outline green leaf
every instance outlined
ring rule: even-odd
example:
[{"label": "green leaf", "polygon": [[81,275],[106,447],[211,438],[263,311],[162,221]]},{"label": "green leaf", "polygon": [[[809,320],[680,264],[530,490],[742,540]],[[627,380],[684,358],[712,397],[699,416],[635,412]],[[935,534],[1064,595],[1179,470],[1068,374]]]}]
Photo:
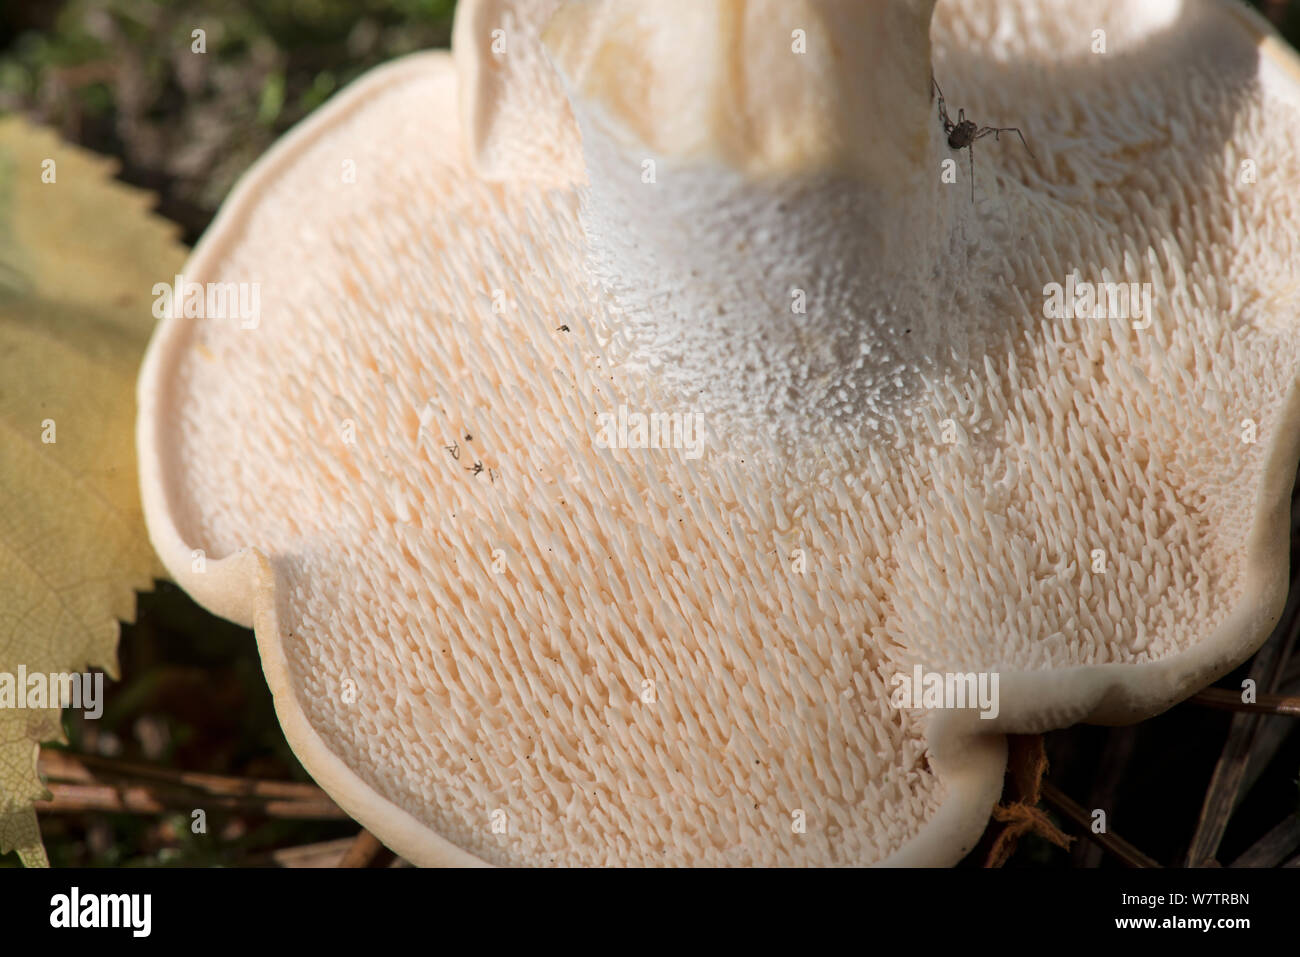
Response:
[{"label": "green leaf", "polygon": [[[76,672],[99,667],[117,676],[118,622],[134,619],[136,590],[148,589],[162,573],[148,541],[138,497],[134,449],[135,375],[153,325],[151,287],[180,273],[186,254],[174,227],[150,213],[151,196],[112,180],[112,162],[61,142],[54,134],[17,118],[0,119],[0,674]],[[0,709],[0,854],[16,849],[27,866],[47,864],[32,802],[47,796],[36,769],[39,742],[64,739],[58,709]]]}]

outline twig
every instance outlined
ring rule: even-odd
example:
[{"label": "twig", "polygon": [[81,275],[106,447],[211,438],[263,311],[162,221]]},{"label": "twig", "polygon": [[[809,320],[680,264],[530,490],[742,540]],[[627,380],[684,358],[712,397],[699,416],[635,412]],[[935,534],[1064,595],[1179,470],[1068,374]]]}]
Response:
[{"label": "twig", "polygon": [[[1257,729],[1250,753],[1245,774],[1241,786],[1242,793],[1249,793],[1280,751],[1296,728],[1295,724],[1284,716],[1282,720],[1274,720],[1262,721]],[[1289,680],[1284,677],[1275,690],[1279,694],[1290,697],[1300,695],[1300,680]],[[1293,660],[1300,660],[1300,655],[1293,655]]]},{"label": "twig", "polygon": [[309,800],[328,799],[320,788],[311,783],[254,779],[170,769],[152,765],[132,763],[99,756],[52,749],[42,749],[39,764],[40,774],[55,780],[84,783],[94,783],[118,781],[155,781],[218,795]]},{"label": "twig", "polygon": [[[1107,734],[1100,761],[1092,781],[1087,798],[1092,808],[1115,808],[1121,783],[1125,780],[1125,771],[1132,757],[1136,741],[1136,728],[1132,726],[1112,727]],[[1099,867],[1104,851],[1098,844],[1091,842],[1078,842],[1073,849],[1072,861],[1077,867]]]},{"label": "twig", "polygon": [[1043,800],[1079,827],[1085,836],[1116,857],[1127,866],[1135,868],[1161,868],[1160,864],[1112,831],[1096,833],[1092,830],[1091,818],[1085,809],[1058,788],[1049,782],[1043,781],[1041,795]]},{"label": "twig", "polygon": [[1292,815],[1282,821],[1244,853],[1231,863],[1230,867],[1275,867],[1282,863],[1288,855],[1300,847],[1300,816]]},{"label": "twig", "polygon": [[48,749],[41,752],[39,768],[53,797],[36,803],[37,810],[44,813],[76,813],[90,811],[149,814],[197,808],[232,810],[290,819],[344,820],[349,818],[318,786],[304,783],[260,780],[173,770]]},{"label": "twig", "polygon": [[1269,715],[1280,715],[1300,717],[1300,696],[1265,693],[1259,694],[1256,702],[1250,703],[1242,702],[1240,692],[1229,689],[1208,688],[1188,699],[1193,703],[1220,710],[1236,712]]},{"label": "twig", "polygon": [[[1206,792],[1198,822],[1187,852],[1186,865],[1192,867],[1216,865],[1218,849],[1239,796],[1259,718],[1258,713],[1240,711],[1233,715],[1227,739]],[[1300,629],[1300,575],[1292,579],[1290,596],[1278,627],[1254,657],[1249,676],[1267,693],[1275,692]]]},{"label": "twig", "polygon": [[332,868],[338,866],[355,839],[350,837],[310,844],[278,849],[266,855],[255,857],[249,862],[259,864],[265,863],[284,868]]},{"label": "twig", "polygon": [[376,837],[364,828],[353,840],[345,854],[336,866],[342,868],[364,868],[385,866],[391,861],[393,856]]},{"label": "twig", "polygon": [[241,811],[273,818],[327,820],[345,820],[350,817],[327,798],[317,801],[296,801],[280,799],[246,798],[196,793],[168,792],[164,789],[142,785],[123,786],[72,784],[51,781],[46,784],[53,797],[35,802],[37,813],[82,813],[91,811],[142,814],[159,814],[171,811],[190,811],[196,808]]}]

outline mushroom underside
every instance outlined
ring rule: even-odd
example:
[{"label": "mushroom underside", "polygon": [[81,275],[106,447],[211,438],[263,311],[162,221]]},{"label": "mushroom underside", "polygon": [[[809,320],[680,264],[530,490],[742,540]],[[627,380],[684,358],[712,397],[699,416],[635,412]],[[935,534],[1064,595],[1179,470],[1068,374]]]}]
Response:
[{"label": "mushroom underside", "polygon": [[[1296,261],[1296,105],[1259,84],[1294,82],[1223,3],[1188,4],[1178,19],[1150,17],[1104,65],[1089,57],[1076,4],[945,4],[934,20],[935,68],[952,106],[1026,130],[1035,158],[988,139],[976,157],[980,204],[958,208],[937,283],[954,311],[914,319],[965,328],[962,349],[894,380],[876,375],[875,422],[776,445],[642,363],[618,363],[618,308],[590,276],[581,189],[534,179],[483,180],[464,160],[457,76],[446,54],[416,55],[370,74],[282,142],[240,186],[186,268],[187,281],[261,284],[256,326],[218,317],[163,320],[141,376],[141,477],[151,534],[168,569],[202,604],[255,629],[288,740],[327,791],[398,852],[419,863],[768,865],[955,862],[976,842],[1000,790],[1007,732],[1042,731],[1080,720],[1132,721],[1163,709],[1234,666],[1262,640],[1286,597],[1286,505],[1300,447]],[[1001,697],[997,717],[894,707],[893,681],[918,666],[934,673],[997,673]],[[1144,317],[1045,316],[1045,287],[1069,281],[1135,283],[1149,293]],[[637,416],[655,414],[666,433],[637,442]],[[966,181],[933,188],[966,205]]]}]

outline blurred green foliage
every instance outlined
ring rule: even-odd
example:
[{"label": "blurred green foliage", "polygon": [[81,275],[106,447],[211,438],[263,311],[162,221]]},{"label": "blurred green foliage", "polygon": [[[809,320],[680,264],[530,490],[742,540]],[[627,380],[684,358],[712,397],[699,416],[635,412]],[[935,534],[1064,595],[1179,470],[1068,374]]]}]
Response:
[{"label": "blurred green foliage", "polygon": [[[379,63],[420,49],[447,46],[455,0],[65,0],[0,6],[0,111],[22,111],[38,122],[58,128],[66,140],[123,159],[122,179],[159,193],[161,213],[184,226],[186,241],[195,241],[238,176],[286,130],[354,78]],[[206,54],[194,55],[195,31],[202,31]]]},{"label": "blurred green foliage", "polygon": [[[208,614],[172,583],[160,582],[153,592],[139,596],[136,623],[123,626],[120,648],[121,682],[106,682],[106,701],[102,717],[90,722],[75,710],[64,713],[69,750],[134,763],[268,780],[310,781],[282,735],[251,632]],[[41,828],[52,866],[231,866],[270,863],[270,851],[353,836],[359,827],[351,821],[280,820],[207,808],[207,833],[192,834],[188,813],[157,815],[103,813],[41,814]],[[16,854],[0,858],[0,866],[17,866]]]}]

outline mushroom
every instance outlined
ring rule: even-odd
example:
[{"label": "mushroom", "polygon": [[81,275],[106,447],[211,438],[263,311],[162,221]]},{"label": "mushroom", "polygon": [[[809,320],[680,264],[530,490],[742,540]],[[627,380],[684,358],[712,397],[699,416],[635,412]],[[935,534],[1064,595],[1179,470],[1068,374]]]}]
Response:
[{"label": "mushroom", "polygon": [[[1000,791],[1008,734],[1144,718],[1183,698],[1250,655],[1279,615],[1286,590],[1286,504],[1300,452],[1296,256],[1300,224],[1297,60],[1253,14],[1222,0],[997,1],[663,0],[657,3],[461,0],[452,54],[421,54],[375,70],[286,137],[240,184],[194,252],[185,280],[261,284],[261,321],[169,317],[159,324],[140,377],[138,447],[150,536],[172,576],[206,607],[253,628],[287,739],[320,785],[394,850],[418,864],[949,864],[975,845]],[[921,707],[894,694],[912,672],[997,676],[997,713]],[[971,158],[951,149],[930,86],[933,71],[953,114],[1023,131],[1030,147],[985,136]]]}]

